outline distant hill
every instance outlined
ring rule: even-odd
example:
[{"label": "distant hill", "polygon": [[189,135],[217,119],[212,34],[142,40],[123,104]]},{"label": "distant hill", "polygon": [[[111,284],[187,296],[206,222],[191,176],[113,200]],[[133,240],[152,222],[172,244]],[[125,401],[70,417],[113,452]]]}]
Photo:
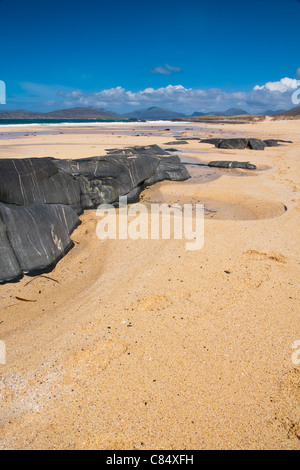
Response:
[{"label": "distant hill", "polygon": [[77,107],[73,108],[70,108],[52,111],[47,113],[26,111],[25,110],[7,111],[0,112],[0,119],[23,119],[21,120],[30,119],[42,120],[47,119],[86,119],[117,120],[123,119],[122,116],[110,112],[103,109],[90,108],[82,107]]},{"label": "distant hill", "polygon": [[297,106],[287,111],[279,113],[274,114],[273,116],[276,117],[282,116],[283,117],[295,117],[299,116],[300,118],[300,106]]},{"label": "distant hill", "polygon": [[277,111],[271,110],[266,110],[263,112],[257,113],[260,115],[270,116],[276,114],[283,113],[287,110],[282,109],[280,110],[275,110]]},{"label": "distant hill", "polygon": [[54,111],[48,113],[44,113],[44,116],[48,117],[51,119],[65,119],[63,118],[72,119],[120,119],[120,115],[115,114],[117,113],[112,113],[103,109],[90,108],[80,107],[74,107],[76,108],[71,108]]},{"label": "distant hill", "polygon": [[218,115],[223,116],[221,115],[228,117],[232,116],[249,115],[249,113],[242,109],[238,108],[230,108],[224,112],[224,115],[222,112]]},{"label": "distant hill", "polygon": [[16,110],[14,111],[0,111],[0,119],[43,119],[41,113],[34,112],[22,110]]},{"label": "distant hill", "polygon": [[166,109],[155,107],[149,107],[151,108],[137,110],[135,111],[123,114],[123,116],[130,119],[153,120],[169,120],[181,117],[182,118],[186,117],[186,115],[182,113],[177,112]]},{"label": "distant hill", "polygon": [[195,112],[191,115],[190,116],[190,117],[205,116],[209,114],[210,113],[199,112]]},{"label": "distant hill", "polygon": [[284,113],[285,113],[286,109],[277,109],[275,112],[274,109],[265,109],[267,110],[260,112],[262,113],[257,113],[258,116],[273,116],[273,114]]},{"label": "distant hill", "polygon": [[[187,115],[179,112],[157,107],[152,107],[145,109],[141,109],[123,114],[118,114],[102,109],[90,107],[75,107],[73,108],[61,109],[48,112],[37,112],[20,109],[11,111],[0,111],[0,120],[61,120],[65,119],[80,120],[90,119],[107,120],[122,120],[126,119],[147,120],[172,120],[189,118],[213,116],[220,117],[251,116],[245,110],[238,108],[231,108],[224,111],[208,112],[195,112],[191,115]],[[272,111],[271,109],[258,114],[262,116],[268,115],[278,119],[279,117],[286,118],[294,118],[300,115],[300,105],[287,111],[283,110]]]},{"label": "distant hill", "polygon": [[215,116],[223,116],[228,117],[235,116],[248,115],[249,113],[239,108],[230,108],[225,111],[217,111],[205,112],[207,113],[199,112],[201,113],[196,112],[191,115],[191,117],[202,116],[214,115]]}]

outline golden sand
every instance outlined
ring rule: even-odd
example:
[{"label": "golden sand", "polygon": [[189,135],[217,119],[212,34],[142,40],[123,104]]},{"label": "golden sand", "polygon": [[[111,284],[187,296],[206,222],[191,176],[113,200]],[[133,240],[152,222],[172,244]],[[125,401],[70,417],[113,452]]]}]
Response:
[{"label": "golden sand", "polygon": [[296,364],[293,344],[300,339],[299,256],[300,197],[299,193],[300,121],[267,121],[258,123],[238,125],[171,124],[147,126],[135,123],[100,127],[33,127],[0,129],[0,158],[36,157],[77,158],[105,154],[105,149],[137,145],[159,144],[163,147],[177,135],[203,137],[225,135],[293,140],[293,144],[258,151],[246,150],[222,150],[192,140],[186,145],[176,145],[184,154],[207,162],[216,159],[250,161],[261,169],[243,176],[226,170],[216,179],[198,185],[195,180],[181,183],[164,182],[147,189],[142,196],[143,201],[186,202],[205,202],[206,211],[204,247],[198,251],[186,251],[184,240],[99,240],[96,235],[97,218],[95,211],[88,211],[81,217],[83,224],[71,235],[76,247],[49,274],[33,278],[25,277],[19,283],[0,286],[0,340],[6,344],[7,365],[0,365],[0,449],[300,449],[300,365]]}]

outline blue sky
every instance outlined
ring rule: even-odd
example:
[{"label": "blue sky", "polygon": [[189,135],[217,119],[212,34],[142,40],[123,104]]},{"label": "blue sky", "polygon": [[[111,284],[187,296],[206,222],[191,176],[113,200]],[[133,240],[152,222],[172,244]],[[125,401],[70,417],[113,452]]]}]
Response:
[{"label": "blue sky", "polygon": [[300,0],[270,1],[180,0],[125,1],[79,0],[0,0],[0,13],[1,21],[0,36],[1,44],[0,79],[6,82],[7,94],[6,105],[0,105],[0,110],[15,109],[49,110],[73,106],[95,106],[122,112],[150,106],[160,106],[184,112],[222,110],[232,106],[243,107],[252,112],[292,107],[291,95],[300,85],[299,30]]}]

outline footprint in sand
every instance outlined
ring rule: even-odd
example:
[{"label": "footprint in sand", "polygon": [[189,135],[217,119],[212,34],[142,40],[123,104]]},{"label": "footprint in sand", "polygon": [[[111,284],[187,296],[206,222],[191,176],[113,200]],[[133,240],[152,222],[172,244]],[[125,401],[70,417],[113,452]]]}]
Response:
[{"label": "footprint in sand", "polygon": [[65,365],[64,376],[64,384],[73,383],[84,381],[86,376],[90,377],[104,371],[112,361],[120,357],[126,353],[127,345],[112,339],[106,339],[96,343],[93,345],[80,350],[70,355],[69,359]]},{"label": "footprint in sand", "polygon": [[153,296],[145,297],[140,299],[129,307],[132,308],[137,309],[145,311],[161,311],[166,309],[174,304],[178,305],[179,304],[187,300],[189,300],[191,295],[190,292],[179,290],[175,290],[170,295],[164,294],[157,294]]},{"label": "footprint in sand", "polygon": [[245,255],[250,259],[255,260],[267,260],[285,264],[288,260],[285,256],[279,253],[273,252],[272,251],[265,253],[266,252],[261,252],[254,250],[247,250],[249,251],[242,253]]},{"label": "footprint in sand", "polygon": [[158,311],[163,310],[169,307],[172,303],[172,301],[164,294],[160,295],[157,295],[149,297],[142,298],[138,303],[139,308],[141,308],[146,311],[154,311],[152,310]]}]

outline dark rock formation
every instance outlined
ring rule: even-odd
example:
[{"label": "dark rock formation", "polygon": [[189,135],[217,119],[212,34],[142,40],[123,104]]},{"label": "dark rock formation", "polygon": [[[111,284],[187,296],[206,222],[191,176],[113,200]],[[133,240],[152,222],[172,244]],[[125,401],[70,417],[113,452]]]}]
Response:
[{"label": "dark rock formation", "polygon": [[1,282],[8,282],[12,280],[16,280],[22,277],[21,269],[9,241],[7,229],[2,220],[0,216],[0,264]]},{"label": "dark rock formation", "polygon": [[137,146],[123,149],[114,149],[108,150],[108,156],[103,156],[77,160],[57,160],[56,163],[59,169],[80,182],[81,192],[81,205],[82,209],[97,208],[100,204],[116,202],[120,196],[127,196],[129,202],[135,201],[140,193],[145,187],[164,180],[171,180],[180,181],[188,179],[190,177],[186,169],[182,164],[178,156],[173,156],[158,146],[154,145],[146,147],[141,147]]},{"label": "dark rock formation", "polygon": [[80,223],[79,215],[86,209],[97,208],[101,203],[118,204],[119,196],[127,196],[129,202],[137,201],[141,192],[145,187],[164,180],[182,181],[190,177],[185,167],[177,156],[173,156],[158,146],[136,147],[119,150],[114,148],[105,156],[74,160],[58,160],[50,158],[15,159],[0,159],[0,282],[7,282],[20,279],[25,274],[36,274],[51,269],[73,246],[70,236],[72,232]]},{"label": "dark rock formation", "polygon": [[253,150],[264,150],[265,146],[266,148],[266,143],[263,141],[259,139],[253,138],[249,138],[247,144],[247,148],[249,148]]},{"label": "dark rock formation", "polygon": [[212,161],[208,163],[208,166],[212,167],[225,168],[235,168],[246,169],[255,170],[257,167],[254,165],[248,162],[228,161]]},{"label": "dark rock formation", "polygon": [[199,139],[199,137],[183,137],[185,138],[178,136],[177,135],[176,140],[180,141],[184,140],[185,141],[191,141],[195,140],[198,141]]},{"label": "dark rock formation", "polygon": [[188,144],[187,140],[176,139],[178,140],[174,141],[171,141],[164,144],[165,145],[184,145]]},{"label": "dark rock formation", "polygon": [[227,139],[217,138],[210,138],[208,139],[202,139],[199,143],[207,143],[215,145],[215,147],[223,149],[244,149],[246,148],[254,150],[264,150],[265,147],[269,147],[278,146],[278,142],[282,142],[291,143],[290,141],[278,140],[270,139],[264,140],[253,138],[231,138]]},{"label": "dark rock formation", "polygon": [[64,205],[54,204],[34,204],[26,206],[16,206],[1,203],[0,206],[0,250],[1,254],[0,261],[0,282],[6,282],[18,279],[24,274],[37,274],[52,268],[73,246],[70,236],[73,230],[81,223],[75,211],[70,207]]},{"label": "dark rock formation", "polygon": [[239,138],[241,139],[226,139],[220,140],[218,144],[217,145],[218,148],[225,149],[243,149],[247,147],[247,139],[245,139]]},{"label": "dark rock formation", "polygon": [[202,139],[201,138],[200,143],[206,143],[214,145],[217,147],[218,147],[219,143],[223,140],[225,139],[217,138],[209,138],[207,139]]},{"label": "dark rock formation", "polygon": [[61,204],[77,206],[80,202],[80,183],[72,178],[64,172],[59,170],[55,160],[50,158],[28,158],[24,159],[4,159],[0,160],[0,202],[22,206],[38,203],[47,204]]},{"label": "dark rock formation", "polygon": [[268,139],[263,141],[265,142],[265,143],[267,147],[272,147],[281,145],[279,144],[281,143],[293,143],[292,141],[288,141],[279,139]]},{"label": "dark rock formation", "polygon": [[271,139],[266,139],[268,140],[264,140],[264,141],[266,145],[266,147],[270,147],[279,146],[279,144],[277,140]]}]

